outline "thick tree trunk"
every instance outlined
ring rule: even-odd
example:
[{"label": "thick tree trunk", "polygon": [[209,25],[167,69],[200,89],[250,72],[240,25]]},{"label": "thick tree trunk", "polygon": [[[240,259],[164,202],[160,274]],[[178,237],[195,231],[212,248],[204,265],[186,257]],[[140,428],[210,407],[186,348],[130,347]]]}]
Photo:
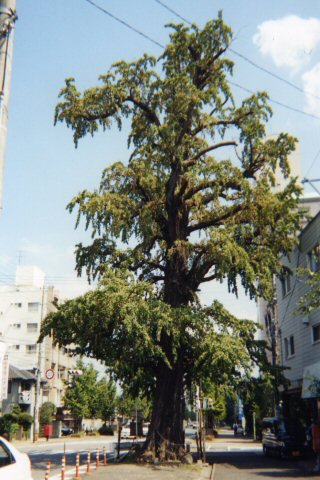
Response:
[{"label": "thick tree trunk", "polygon": [[164,365],[160,370],[158,375],[153,407],[153,411],[149,430],[144,450],[143,459],[151,461],[157,458],[161,461],[165,460],[180,459],[185,454],[184,447],[184,432],[183,427],[184,411],[185,407],[184,403],[183,380],[183,364],[182,355],[171,369]]},{"label": "thick tree trunk", "polygon": [[[157,457],[160,461],[181,459],[185,454],[185,442],[183,424],[185,410],[184,389],[184,351],[183,346],[177,347],[178,353],[174,354],[172,338],[167,333],[163,333],[161,340],[162,349],[170,363],[171,367],[163,363],[159,368],[156,375],[156,386],[153,404],[151,422],[142,457],[145,461],[152,461]],[[186,267],[186,260],[180,253],[176,252],[171,257],[167,267],[164,285],[164,301],[174,309],[188,304],[189,294],[184,281],[184,274]],[[173,223],[171,227],[173,238],[180,227]]]}]

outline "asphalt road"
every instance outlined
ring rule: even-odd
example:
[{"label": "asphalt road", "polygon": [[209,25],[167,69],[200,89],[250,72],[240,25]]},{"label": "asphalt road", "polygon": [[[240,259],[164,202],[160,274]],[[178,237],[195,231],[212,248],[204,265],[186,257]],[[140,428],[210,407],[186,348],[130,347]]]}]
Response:
[{"label": "asphalt road", "polygon": [[[106,446],[107,456],[109,460],[113,457],[113,450],[111,445],[114,441],[107,438],[106,439],[73,441],[56,441],[52,440],[45,444],[27,445],[18,448],[22,451],[28,454],[32,465],[32,472],[34,480],[43,480],[47,462],[51,461],[51,476],[59,475],[61,471],[61,459],[64,454],[66,457],[66,468],[68,469],[75,466],[76,460],[76,454],[80,452],[80,464],[84,464],[87,462],[88,450],[91,450],[91,461],[95,463],[97,450],[99,447],[100,453],[100,462],[103,462],[103,446]],[[131,444],[131,440],[130,442],[123,441],[121,445],[122,449],[128,448]]]},{"label": "asphalt road", "polygon": [[[254,443],[251,439],[234,438],[231,431],[224,431],[212,442],[207,444],[207,461],[215,466],[214,480],[253,480],[303,478],[320,474],[312,473],[313,461],[307,462],[295,459],[282,459],[275,457],[264,457],[262,451],[261,444]],[[27,452],[31,460],[34,480],[43,480],[47,462],[51,461],[51,475],[60,478],[62,456],[65,452],[67,463],[67,469],[75,466],[76,452],[81,454],[81,465],[86,463],[88,450],[92,451],[92,458],[95,462],[97,447],[102,451],[104,445],[108,453],[109,460],[113,457],[111,444],[115,442],[115,438],[105,437],[107,438],[73,440],[69,438],[64,442],[52,440],[47,443],[33,445],[31,444],[18,447],[22,451]],[[126,450],[131,446],[132,440],[122,440],[121,449]]]},{"label": "asphalt road", "polygon": [[215,464],[215,469],[214,480],[254,480],[287,479],[298,478],[302,479],[311,476],[315,476],[319,477],[319,473],[315,474],[312,470],[312,461],[307,463],[297,460],[282,459],[275,457],[265,457],[261,452],[249,451],[243,451],[239,452],[235,451],[225,452],[209,452],[207,455],[207,462]]}]

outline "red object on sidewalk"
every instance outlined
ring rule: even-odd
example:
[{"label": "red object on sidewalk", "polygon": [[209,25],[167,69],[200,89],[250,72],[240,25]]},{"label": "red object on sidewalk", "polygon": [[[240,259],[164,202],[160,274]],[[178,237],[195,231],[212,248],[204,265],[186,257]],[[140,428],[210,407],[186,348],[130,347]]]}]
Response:
[{"label": "red object on sidewalk", "polygon": [[48,439],[51,435],[52,437],[53,431],[53,426],[50,424],[45,424],[44,427],[44,436]]},{"label": "red object on sidewalk", "polygon": [[312,427],[312,435],[313,445],[313,449],[316,453],[320,453],[320,425],[313,424]]}]

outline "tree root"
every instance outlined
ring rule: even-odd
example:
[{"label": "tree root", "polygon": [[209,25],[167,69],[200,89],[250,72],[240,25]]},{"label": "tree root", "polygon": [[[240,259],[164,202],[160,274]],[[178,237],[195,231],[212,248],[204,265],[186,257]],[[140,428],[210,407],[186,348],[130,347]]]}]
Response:
[{"label": "tree root", "polygon": [[183,463],[192,463],[193,461],[191,454],[186,452],[185,449],[178,445],[172,443],[166,440],[162,440],[161,442],[156,445],[154,441],[151,440],[145,444],[139,452],[137,452],[137,458],[139,463],[148,463],[152,464],[157,463],[176,462]]}]

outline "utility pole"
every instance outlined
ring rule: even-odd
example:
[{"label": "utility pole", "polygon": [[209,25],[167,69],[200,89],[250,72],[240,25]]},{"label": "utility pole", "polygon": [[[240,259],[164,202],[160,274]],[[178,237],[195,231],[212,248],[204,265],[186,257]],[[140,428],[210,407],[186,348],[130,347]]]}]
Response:
[{"label": "utility pole", "polygon": [[[33,438],[33,442],[37,442],[39,435],[39,415],[40,405],[41,383],[41,377],[43,366],[43,360],[42,356],[43,348],[43,342],[38,343],[38,361],[36,377],[35,403],[34,406],[34,423]],[[42,289],[41,311],[40,320],[40,325],[41,327],[44,315],[45,288],[45,283],[44,281]]]},{"label": "utility pole", "polygon": [[5,154],[7,131],[9,98],[13,48],[13,42],[14,24],[17,19],[16,10],[16,0],[0,0],[0,211],[2,208],[3,186],[3,177]]}]

